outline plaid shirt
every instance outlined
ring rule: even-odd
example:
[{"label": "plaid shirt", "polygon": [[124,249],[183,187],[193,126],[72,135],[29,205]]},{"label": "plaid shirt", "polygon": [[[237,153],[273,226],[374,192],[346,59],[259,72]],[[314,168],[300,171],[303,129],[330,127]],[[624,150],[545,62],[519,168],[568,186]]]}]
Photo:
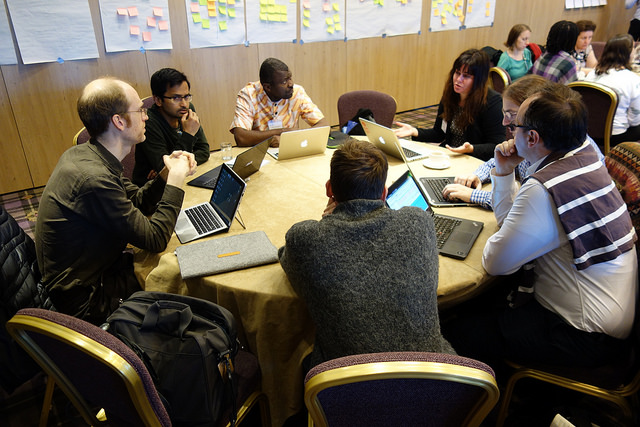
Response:
[{"label": "plaid shirt", "polygon": [[262,131],[269,130],[268,122],[273,119],[282,121],[282,128],[294,128],[300,117],[312,127],[325,116],[322,113],[309,97],[302,86],[294,85],[293,94],[290,99],[282,99],[277,102],[272,102],[259,81],[247,84],[238,94],[234,119],[230,127],[230,131],[237,127],[249,130],[257,130]]},{"label": "plaid shirt", "polygon": [[577,74],[578,70],[576,62],[570,54],[564,51],[561,51],[554,55],[548,52],[544,53],[534,64],[532,68],[532,74],[539,75],[551,81],[563,84],[567,84],[577,80]]}]

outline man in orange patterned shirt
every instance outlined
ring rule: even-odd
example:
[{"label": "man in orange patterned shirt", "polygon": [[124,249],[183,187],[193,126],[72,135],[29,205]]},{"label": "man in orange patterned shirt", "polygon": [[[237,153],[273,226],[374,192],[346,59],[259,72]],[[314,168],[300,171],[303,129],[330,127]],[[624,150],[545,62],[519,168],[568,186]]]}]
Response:
[{"label": "man in orange patterned shirt", "polygon": [[303,87],[293,83],[292,74],[285,63],[275,58],[268,58],[262,64],[260,70],[260,81],[248,83],[238,94],[234,119],[230,127],[230,132],[234,134],[235,141],[238,146],[252,146],[266,139],[271,137],[270,145],[275,147],[279,146],[279,135],[283,132],[297,129],[300,117],[311,126],[329,126],[328,122],[322,113],[306,93]]}]

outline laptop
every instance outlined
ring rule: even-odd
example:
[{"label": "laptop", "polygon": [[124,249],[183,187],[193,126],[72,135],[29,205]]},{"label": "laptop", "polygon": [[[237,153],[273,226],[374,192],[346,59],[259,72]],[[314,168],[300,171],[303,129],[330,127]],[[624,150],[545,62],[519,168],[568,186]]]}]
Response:
[{"label": "laptop", "polygon": [[[261,166],[269,145],[269,138],[238,155],[234,161],[232,169],[239,176],[244,179],[248,177],[259,170]],[[186,184],[205,188],[214,189],[222,166],[220,165],[213,169],[192,180]]]},{"label": "laptop", "polygon": [[406,206],[416,206],[426,211],[433,216],[434,224],[436,229],[437,247],[440,254],[458,259],[466,258],[482,229],[484,224],[481,222],[460,218],[435,214],[413,174],[408,169],[399,179],[395,181],[389,189],[386,201],[387,206],[393,209],[399,209]]},{"label": "laptop", "polygon": [[293,131],[289,131],[281,133],[280,138],[279,147],[270,147],[267,152],[277,160],[283,160],[324,153],[327,145],[330,129],[329,125],[322,127],[314,127],[306,129]]},{"label": "laptop", "polygon": [[416,147],[408,147],[407,141],[399,140],[392,129],[386,127],[366,119],[360,118],[361,124],[369,141],[387,154],[398,159],[405,161],[412,161],[427,158],[429,153],[421,150]]},{"label": "laptop", "polygon": [[433,207],[448,207],[473,206],[477,204],[470,203],[455,199],[449,200],[445,199],[442,194],[442,191],[445,186],[454,182],[455,177],[450,176],[448,177],[421,177],[419,181],[425,193],[429,203]]},{"label": "laptop", "polygon": [[222,164],[216,184],[209,202],[202,203],[180,211],[175,228],[175,232],[182,244],[216,233],[228,231],[235,216],[246,187],[245,181],[239,176],[226,164]]}]

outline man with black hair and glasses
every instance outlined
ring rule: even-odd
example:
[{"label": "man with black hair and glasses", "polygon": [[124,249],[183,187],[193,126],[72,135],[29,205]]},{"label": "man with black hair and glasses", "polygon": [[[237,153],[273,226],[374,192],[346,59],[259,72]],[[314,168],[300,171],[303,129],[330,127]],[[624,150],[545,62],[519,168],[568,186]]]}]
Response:
[{"label": "man with black hair and glasses", "polygon": [[190,83],[184,73],[171,68],[164,68],[155,72],[151,78],[151,88],[154,104],[148,111],[149,118],[146,124],[146,140],[136,147],[134,168],[132,180],[136,185],[141,186],[149,180],[154,178],[163,166],[162,155],[167,155],[174,151],[179,150],[193,153],[198,165],[207,161],[210,153],[210,148],[199,119],[191,102]]}]

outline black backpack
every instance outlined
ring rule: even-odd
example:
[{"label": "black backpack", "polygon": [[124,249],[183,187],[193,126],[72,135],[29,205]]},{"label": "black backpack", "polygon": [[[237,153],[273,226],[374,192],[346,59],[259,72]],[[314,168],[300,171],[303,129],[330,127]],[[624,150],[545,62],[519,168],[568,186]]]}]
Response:
[{"label": "black backpack", "polygon": [[231,424],[235,424],[235,394],[233,378],[233,360],[238,351],[236,325],[232,314],[224,308],[206,300],[175,294],[142,291],[135,293],[125,301],[108,318],[103,328],[122,340],[139,355],[148,367],[174,426],[213,426],[228,407],[232,407]]}]

